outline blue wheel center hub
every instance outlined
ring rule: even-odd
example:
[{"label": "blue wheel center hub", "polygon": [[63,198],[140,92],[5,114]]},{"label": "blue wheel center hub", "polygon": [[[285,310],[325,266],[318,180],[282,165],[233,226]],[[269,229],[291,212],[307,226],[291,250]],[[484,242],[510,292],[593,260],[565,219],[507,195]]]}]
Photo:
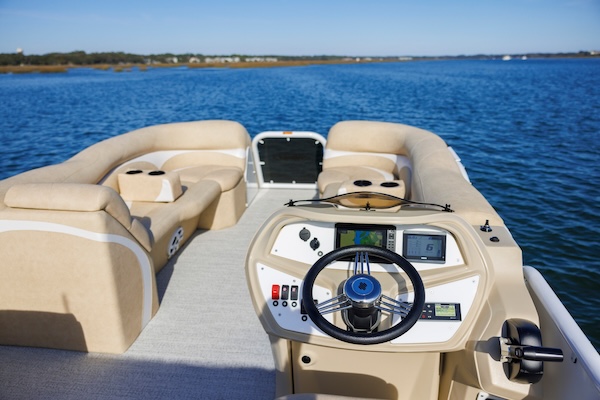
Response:
[{"label": "blue wheel center hub", "polygon": [[366,307],[372,306],[381,297],[382,291],[380,283],[371,275],[359,274],[353,276],[346,281],[344,285],[344,293],[351,301],[355,306]]}]

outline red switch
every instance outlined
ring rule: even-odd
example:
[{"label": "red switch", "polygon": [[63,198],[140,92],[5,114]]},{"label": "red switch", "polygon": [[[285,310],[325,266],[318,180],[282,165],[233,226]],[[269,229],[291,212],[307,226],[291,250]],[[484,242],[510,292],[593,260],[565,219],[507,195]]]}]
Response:
[{"label": "red switch", "polygon": [[280,296],[280,286],[276,284],[275,284],[273,285],[272,286],[272,300],[279,300]]}]

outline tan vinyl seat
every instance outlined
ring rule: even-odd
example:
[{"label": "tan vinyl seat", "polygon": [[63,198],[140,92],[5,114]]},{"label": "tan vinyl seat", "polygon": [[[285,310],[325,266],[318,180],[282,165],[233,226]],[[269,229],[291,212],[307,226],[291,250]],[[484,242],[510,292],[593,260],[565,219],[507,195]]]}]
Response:
[{"label": "tan vinyl seat", "polygon": [[246,208],[245,167],[250,138],[243,125],[232,121],[195,121],[151,126],[110,138],[89,147],[65,162],[26,172],[0,182],[0,294],[0,344],[43,347],[95,352],[122,353],[129,347],[159,309],[155,275],[193,234],[198,229],[219,229],[234,225]]},{"label": "tan vinyl seat", "polygon": [[[397,124],[389,124],[360,121],[340,122],[333,126],[329,132],[323,162],[323,170],[318,179],[318,187],[322,197],[330,197],[345,191],[344,187],[357,180],[381,183],[391,181],[400,181],[405,190],[397,192],[401,197],[409,196],[411,184],[411,162],[403,148],[389,148],[390,131],[397,129]],[[375,188],[365,188],[365,190],[375,190]]]},{"label": "tan vinyl seat", "polygon": [[[331,128],[328,135],[323,164],[323,169],[318,178],[318,187],[322,197],[331,197],[348,188],[355,180],[375,180],[378,185],[389,179],[403,183],[405,193],[403,197],[410,200],[443,205],[449,204],[453,210],[475,225],[483,225],[487,219],[490,224],[503,224],[503,221],[483,196],[467,180],[444,140],[429,131],[398,123],[363,121],[344,121],[338,123]],[[362,190],[381,191],[368,187]]]}]

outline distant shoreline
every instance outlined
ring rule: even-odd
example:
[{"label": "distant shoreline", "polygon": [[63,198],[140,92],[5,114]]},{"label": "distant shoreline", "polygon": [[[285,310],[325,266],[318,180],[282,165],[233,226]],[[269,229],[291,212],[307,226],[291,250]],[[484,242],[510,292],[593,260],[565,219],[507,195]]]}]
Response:
[{"label": "distant shoreline", "polygon": [[[37,65],[25,63],[13,65],[0,65],[0,74],[55,73],[66,73],[69,69],[84,68],[117,72],[128,72],[134,70],[144,71],[154,68],[171,68],[186,67],[190,69],[201,68],[263,68],[286,67],[317,65],[358,64],[423,61],[474,60],[497,60],[508,59],[517,60],[571,58],[600,58],[600,52],[580,52],[578,53],[536,54],[510,55],[512,56],[493,55],[420,57],[348,57],[326,56],[301,58],[303,57],[282,57],[276,61],[192,62],[123,62],[87,64],[61,63],[49,65]],[[14,55],[0,54],[0,58],[4,56],[14,57]],[[40,56],[22,56],[26,62],[27,57],[42,57]],[[67,52],[66,56],[73,54]],[[120,53],[106,53],[110,54],[122,54]]]},{"label": "distant shoreline", "polygon": [[186,67],[190,69],[215,68],[268,68],[319,65],[352,64],[360,64],[378,62],[406,62],[397,60],[356,61],[348,60],[298,60],[296,61],[256,62],[201,63],[161,63],[149,64],[133,63],[111,64],[75,65],[30,65],[8,66],[0,66],[0,74],[5,73],[23,74],[24,73],[62,73],[66,72],[70,69],[85,68],[108,71],[111,70],[115,72],[127,72],[135,69],[143,71],[155,68],[175,68]]}]

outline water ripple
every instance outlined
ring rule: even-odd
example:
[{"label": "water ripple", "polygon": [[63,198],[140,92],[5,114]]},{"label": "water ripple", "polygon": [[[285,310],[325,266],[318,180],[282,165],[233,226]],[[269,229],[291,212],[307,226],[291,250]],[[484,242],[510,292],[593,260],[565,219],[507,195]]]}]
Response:
[{"label": "water ripple", "polygon": [[264,130],[307,130],[325,133],[338,120],[361,119],[401,122],[437,132],[460,154],[474,184],[497,209],[522,247],[525,263],[540,269],[596,346],[600,348],[600,324],[598,320],[600,269],[598,258],[600,223],[600,167],[600,60],[530,60],[526,62],[476,61],[423,62],[257,69],[156,69],[119,73],[80,69],[64,74],[40,75],[0,75],[0,179],[36,167],[60,162],[99,140],[148,125],[205,119],[230,119],[240,121],[253,136]]}]

